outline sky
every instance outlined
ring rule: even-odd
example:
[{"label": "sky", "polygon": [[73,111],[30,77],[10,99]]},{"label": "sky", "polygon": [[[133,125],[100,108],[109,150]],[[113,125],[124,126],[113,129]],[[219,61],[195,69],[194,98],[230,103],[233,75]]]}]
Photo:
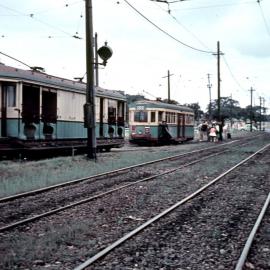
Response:
[{"label": "sky", "polygon": [[[259,97],[265,98],[265,107],[270,108],[270,0],[186,0],[168,4],[149,0],[92,0],[93,10],[93,30],[98,33],[98,43],[101,47],[106,40],[114,52],[105,67],[100,65],[99,74],[99,85],[104,88],[123,91],[128,94],[141,94],[150,99],[168,97],[168,69],[170,73],[170,97],[181,104],[198,102],[204,111],[209,101],[217,98],[217,42],[219,41],[222,54],[220,60],[220,74],[221,78],[220,91],[221,97],[231,97],[243,107],[250,105],[250,88],[256,89],[253,93],[253,105],[260,105]],[[86,69],[85,53],[86,49],[85,32],[85,0],[0,0],[0,52],[7,54],[31,66],[42,66],[48,74],[70,79],[84,76]],[[0,54],[0,63],[26,69],[27,67],[5,56]],[[211,92],[209,90],[207,74],[210,74]]]}]

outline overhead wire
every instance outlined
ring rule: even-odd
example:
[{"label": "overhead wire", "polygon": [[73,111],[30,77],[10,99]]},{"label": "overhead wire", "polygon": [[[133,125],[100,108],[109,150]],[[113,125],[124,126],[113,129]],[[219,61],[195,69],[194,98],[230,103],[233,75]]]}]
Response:
[{"label": "overhead wire", "polygon": [[82,19],[84,18],[83,13],[83,11],[81,11],[80,18],[79,17],[76,29],[76,35],[80,34],[79,33],[79,31],[81,27],[82,23]]},{"label": "overhead wire", "polygon": [[52,8],[44,10],[34,12],[35,15],[38,15],[46,13],[52,11],[62,8],[66,8],[76,4],[84,2],[84,0],[77,0],[79,1],[75,1],[71,3],[66,4],[63,6],[62,4],[60,7]]},{"label": "overhead wire", "polygon": [[165,35],[169,36],[169,37],[182,45],[194,50],[197,51],[210,54],[213,54],[213,52],[211,51],[202,50],[189,45],[181,41],[170,34],[164,30],[156,24],[149,19],[144,15],[137,9],[126,0],[123,1],[127,3],[127,5],[128,5],[142,17],[156,28],[160,31],[164,33]]},{"label": "overhead wire", "polygon": [[[233,73],[224,55],[225,54],[222,54],[224,62],[232,78],[235,82],[240,88],[241,90],[245,91],[245,94],[248,95],[246,92],[246,91],[239,82]],[[169,15],[180,25],[187,31],[191,33],[194,37],[195,38],[205,47],[206,47],[193,33],[186,28],[171,14],[171,10],[167,11],[159,6],[159,5],[156,3],[161,1],[159,1],[154,1],[156,5],[164,11]],[[216,7],[223,6],[236,5],[234,4],[222,4],[224,5],[207,6],[210,7]],[[249,1],[250,2],[241,3],[237,3],[240,4],[245,4],[254,3]],[[203,7],[206,8],[208,7]]]},{"label": "overhead wire", "polygon": [[1,4],[0,3],[0,7],[2,7],[6,9],[21,15],[32,19],[38,21],[38,22],[47,26],[54,29],[59,31],[73,38],[77,39],[81,39],[83,38],[76,35],[73,35],[58,27],[54,25],[52,25],[37,18],[35,16],[32,12],[31,14],[26,14],[14,9]]},{"label": "overhead wire", "polygon": [[231,76],[238,86],[243,90],[245,90],[236,78],[233,73],[223,53],[222,56],[222,57],[227,68],[228,69]]},{"label": "overhead wire", "polygon": [[18,62],[30,68],[31,70],[32,68],[32,67],[25,63],[7,54],[0,51],[0,55],[1,54],[5,56]]},{"label": "overhead wire", "polygon": [[157,6],[162,10],[167,13],[171,18],[172,16],[172,19],[186,31],[192,35],[202,46],[206,48],[210,51],[210,49],[192,32],[185,26],[174,16],[170,13],[172,12],[168,12],[157,4],[158,3],[154,2],[156,6]]},{"label": "overhead wire", "polygon": [[256,0],[259,6],[260,11],[264,22],[265,27],[269,36],[270,36],[270,28],[269,27],[263,11],[261,4],[260,5],[261,0]]}]

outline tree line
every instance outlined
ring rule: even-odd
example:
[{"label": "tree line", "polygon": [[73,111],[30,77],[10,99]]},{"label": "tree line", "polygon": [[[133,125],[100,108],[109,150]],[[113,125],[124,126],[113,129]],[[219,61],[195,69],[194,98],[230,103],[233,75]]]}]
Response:
[{"label": "tree line", "polygon": [[[240,106],[238,101],[233,99],[230,97],[220,97],[220,115],[221,119],[239,119],[243,120],[247,122],[251,120],[256,123],[263,121],[270,121],[270,115],[266,115],[266,108],[261,106],[251,106],[249,105],[243,108]],[[198,120],[202,118],[213,119],[219,119],[218,106],[218,100],[216,99],[212,100],[211,104],[208,104],[205,112],[201,110],[199,103],[185,104],[183,105],[193,108],[195,115],[195,119]]]}]

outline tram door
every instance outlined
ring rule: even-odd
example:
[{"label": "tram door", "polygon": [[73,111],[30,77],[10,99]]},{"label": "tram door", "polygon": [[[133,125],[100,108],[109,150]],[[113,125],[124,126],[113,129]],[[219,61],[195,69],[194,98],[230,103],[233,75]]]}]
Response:
[{"label": "tram door", "polygon": [[57,93],[51,90],[43,88],[45,89],[42,92],[42,112],[41,117],[43,124],[43,134],[46,139],[52,139],[52,136],[55,131],[53,125],[51,124],[55,124],[57,121]]},{"label": "tram door", "polygon": [[28,124],[30,123],[34,123],[38,124],[39,122],[39,118],[40,98],[40,91],[39,87],[32,86],[28,85],[23,85],[22,105],[22,118],[23,122]]},{"label": "tram door", "polygon": [[1,92],[1,137],[5,137],[8,135],[7,132],[7,113],[8,109],[15,108],[16,104],[16,85],[13,83],[2,83]]},{"label": "tram door", "polygon": [[99,114],[100,123],[99,128],[99,135],[100,137],[104,137],[104,127],[103,129],[104,123],[103,119],[104,117],[104,98],[100,97],[99,106],[100,107]]},{"label": "tram door", "polygon": [[1,99],[1,137],[6,137],[7,135],[7,90],[5,86],[3,84],[2,88]]},{"label": "tram door", "polygon": [[56,123],[57,115],[57,96],[56,92],[46,91],[42,91],[42,121],[45,123]]},{"label": "tram door", "polygon": [[40,107],[40,91],[39,87],[25,84],[24,86],[23,84],[22,101],[22,121],[24,124],[24,135],[25,135],[27,139],[35,139],[35,136],[38,134],[36,125],[34,124],[39,124],[40,119],[40,115],[39,111]]},{"label": "tram door", "polygon": [[177,136],[178,138],[183,137],[185,137],[185,115],[183,114],[178,113],[177,116]]}]

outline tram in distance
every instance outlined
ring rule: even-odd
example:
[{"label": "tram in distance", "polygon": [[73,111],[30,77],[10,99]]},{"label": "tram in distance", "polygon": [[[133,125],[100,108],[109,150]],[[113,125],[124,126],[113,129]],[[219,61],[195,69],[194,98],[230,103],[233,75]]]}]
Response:
[{"label": "tram in distance", "polygon": [[[31,149],[68,149],[69,147],[80,146],[85,147],[87,140],[87,130],[84,125],[84,106],[86,99],[86,84],[82,82],[74,81],[53,76],[47,74],[36,70],[24,70],[0,64],[0,156],[16,151],[25,151]],[[121,147],[124,143],[124,133],[126,109],[126,97],[123,92],[104,89],[96,86],[95,91],[95,97],[96,125],[95,130],[97,141],[97,149],[109,150],[113,147]]]},{"label": "tram in distance", "polygon": [[137,144],[149,144],[154,145],[176,143],[180,143],[189,140],[193,140],[194,136],[194,113],[192,109],[184,106],[170,104],[159,101],[141,100],[143,101],[137,101],[129,105],[129,114],[130,142]]}]

